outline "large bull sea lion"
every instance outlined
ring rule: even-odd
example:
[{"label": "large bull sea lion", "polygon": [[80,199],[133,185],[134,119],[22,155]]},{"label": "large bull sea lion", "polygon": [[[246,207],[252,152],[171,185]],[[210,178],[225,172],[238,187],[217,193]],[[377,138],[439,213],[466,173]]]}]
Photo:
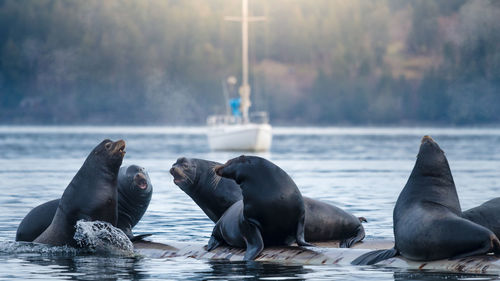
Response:
[{"label": "large bull sea lion", "polygon": [[305,212],[303,200],[300,192],[295,184],[285,171],[272,163],[262,158],[254,156],[242,156],[230,160],[225,164],[216,168],[216,173],[220,176],[233,179],[239,184],[242,190],[243,200],[237,202],[224,213],[215,226],[207,248],[209,251],[224,243],[237,247],[243,247],[243,240],[246,247],[245,260],[254,260],[266,246],[290,245],[294,241],[300,246],[306,246],[311,245],[304,241],[304,230]]},{"label": "large bull sea lion", "polygon": [[125,154],[125,142],[121,140],[114,142],[110,140],[106,139],[94,148],[88,156],[82,166],[64,191],[53,219],[50,225],[32,242],[59,246],[63,245],[76,246],[76,242],[73,237],[75,232],[75,225],[77,221],[82,219],[91,221],[98,220],[108,222],[116,226],[118,213],[117,206],[117,178],[119,169]]}]

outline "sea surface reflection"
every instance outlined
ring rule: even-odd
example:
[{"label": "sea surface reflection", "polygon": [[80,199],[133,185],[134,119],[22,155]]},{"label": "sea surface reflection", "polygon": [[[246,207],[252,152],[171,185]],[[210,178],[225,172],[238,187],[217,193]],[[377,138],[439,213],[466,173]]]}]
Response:
[{"label": "sea surface reflection", "polygon": [[[173,182],[168,170],[179,156],[209,159],[221,162],[241,154],[236,152],[210,152],[203,128],[189,127],[20,127],[0,126],[0,265],[0,279],[126,280],[367,280],[495,280],[499,276],[416,272],[374,267],[288,265],[253,262],[246,263],[210,262],[186,258],[160,259],[79,253],[69,250],[18,245],[13,242],[18,224],[26,213],[36,205],[59,197],[92,148],[104,138],[127,140],[127,150],[123,165],[138,164],[148,169],[154,188],[154,194],[148,211],[135,229],[136,233],[153,233],[151,240],[159,242],[180,241],[207,243],[214,225],[192,201]],[[271,159],[290,174],[304,195],[332,203],[358,216],[365,216],[369,221],[365,226],[367,239],[392,239],[392,211],[394,204],[412,169],[422,135],[430,134],[446,152],[452,170],[463,210],[500,195],[500,129],[414,128],[275,128],[271,152],[258,155]]]}]

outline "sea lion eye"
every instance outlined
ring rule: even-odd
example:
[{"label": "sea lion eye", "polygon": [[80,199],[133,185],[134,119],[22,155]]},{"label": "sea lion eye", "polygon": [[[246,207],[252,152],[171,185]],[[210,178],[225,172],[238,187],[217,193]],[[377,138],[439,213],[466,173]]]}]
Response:
[{"label": "sea lion eye", "polygon": [[105,144],[105,148],[108,150],[110,150],[112,145],[111,142],[109,142]]}]

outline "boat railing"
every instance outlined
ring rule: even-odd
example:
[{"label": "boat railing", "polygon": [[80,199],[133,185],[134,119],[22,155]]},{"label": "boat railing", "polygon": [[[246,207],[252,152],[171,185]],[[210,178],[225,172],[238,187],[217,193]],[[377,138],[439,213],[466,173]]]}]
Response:
[{"label": "boat railing", "polygon": [[[233,125],[240,124],[244,123],[241,116],[227,115],[212,115],[207,117],[207,125],[210,126]],[[249,114],[250,122],[256,124],[265,124],[269,123],[269,120],[267,112],[254,112]]]},{"label": "boat railing", "polygon": [[242,122],[241,117],[237,116],[229,115],[212,115],[207,118],[207,125],[210,126],[230,125],[239,124]]}]

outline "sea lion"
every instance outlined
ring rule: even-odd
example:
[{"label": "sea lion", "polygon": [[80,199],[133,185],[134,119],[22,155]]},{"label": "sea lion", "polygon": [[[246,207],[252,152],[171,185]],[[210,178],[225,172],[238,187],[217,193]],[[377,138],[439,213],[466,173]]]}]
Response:
[{"label": "sea lion", "polygon": [[118,213],[117,206],[117,178],[119,169],[125,154],[125,142],[121,140],[113,142],[107,138],[94,148],[88,156],[82,166],[64,191],[53,219],[50,225],[32,242],[60,246],[64,245],[73,246],[77,246],[73,237],[75,232],[75,225],[77,221],[82,219],[91,221],[98,220],[110,223],[116,227]]},{"label": "sea lion", "polygon": [[374,251],[363,255],[356,259],[351,263],[358,265],[374,264],[382,260],[395,256],[399,254],[411,260],[426,261],[450,258],[458,258],[492,252],[498,253],[500,249],[500,242],[493,232],[486,228],[461,217],[461,209],[452,175],[444,153],[435,141],[430,136],[423,136],[416,162],[412,172],[396,203],[393,214],[395,245],[394,249]]},{"label": "sea lion", "polygon": [[117,227],[124,231],[125,234],[133,241],[149,235],[149,234],[134,236],[131,229],[138,223],[143,216],[149,205],[152,195],[153,188],[147,171],[142,167],[135,165],[131,165],[129,166],[120,168],[118,176],[118,218]]},{"label": "sea lion", "polygon": [[[170,172],[174,178],[174,183],[193,199],[193,200],[214,223],[218,221],[225,211],[229,209],[233,204],[242,199],[242,192],[240,187],[234,180],[221,177],[216,174],[214,170],[217,165],[222,165],[221,163],[200,159],[180,157],[172,166]],[[317,200],[303,196],[305,208],[305,240],[311,242],[322,241],[341,240],[340,247],[349,247],[364,238],[365,234],[361,221],[367,221],[363,218],[358,218],[333,205]]]},{"label": "sea lion", "polygon": [[470,209],[462,213],[462,217],[485,227],[489,229],[498,237],[500,237],[500,197],[498,197],[485,202],[479,206]]},{"label": "sea lion", "polygon": [[225,164],[214,169],[217,175],[235,180],[242,190],[243,200],[237,202],[226,211],[214,228],[207,249],[209,251],[224,243],[237,247],[246,247],[245,260],[253,260],[260,254],[264,247],[284,245],[289,245],[294,241],[300,246],[311,246],[304,239],[304,230],[305,212],[303,200],[300,191],[286,172],[266,159],[255,156],[242,156],[230,160]]},{"label": "sea lion", "polygon": [[[138,222],[142,217],[148,207],[152,194],[152,185],[147,171],[143,168],[135,165],[121,167],[118,174],[118,218],[117,227],[124,231],[131,240],[135,240],[145,236],[144,235],[134,236],[131,230]],[[24,217],[19,226],[16,233],[16,241],[22,241],[31,242],[36,238],[50,225],[58,207],[60,199],[54,199],[38,206],[34,208]]]}]

